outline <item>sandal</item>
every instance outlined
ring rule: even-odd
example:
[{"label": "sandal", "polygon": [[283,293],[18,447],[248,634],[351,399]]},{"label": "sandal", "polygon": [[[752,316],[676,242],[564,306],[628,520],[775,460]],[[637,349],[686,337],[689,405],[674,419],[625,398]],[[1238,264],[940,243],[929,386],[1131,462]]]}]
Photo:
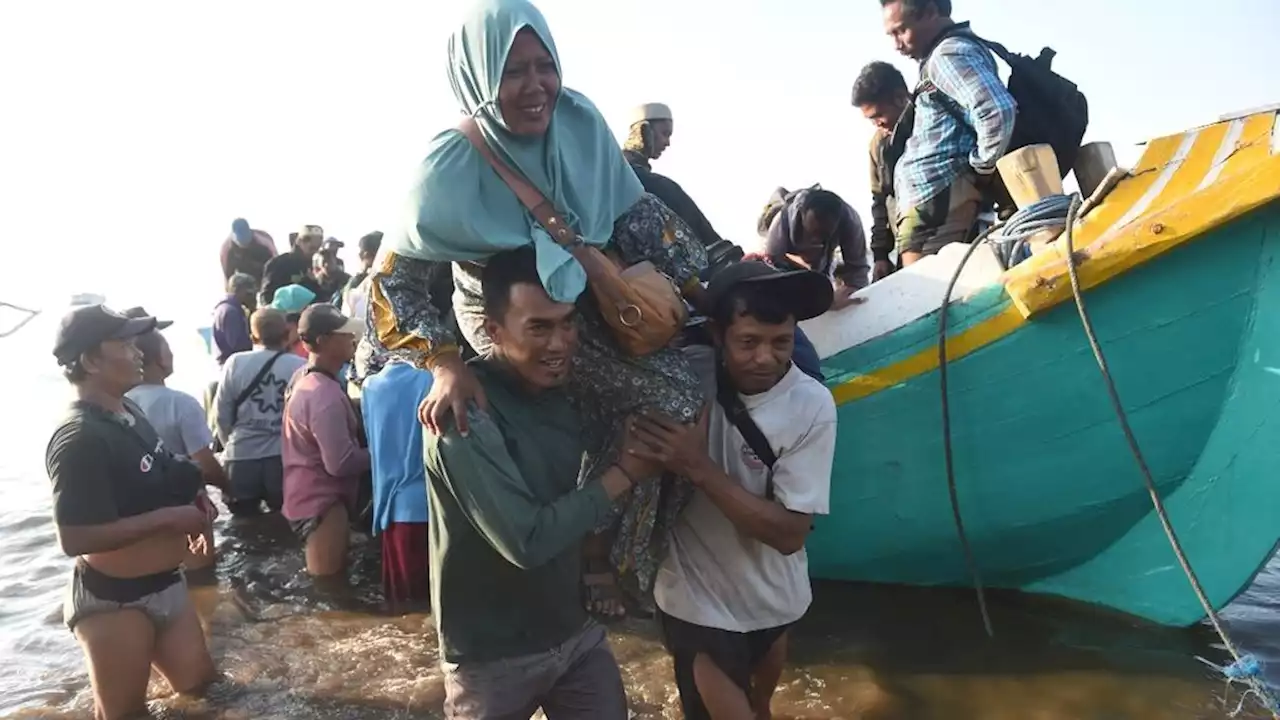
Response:
[{"label": "sandal", "polygon": [[582,578],[584,594],[584,602],[586,610],[599,621],[607,624],[624,619],[627,613],[624,596],[612,573],[584,573]]}]

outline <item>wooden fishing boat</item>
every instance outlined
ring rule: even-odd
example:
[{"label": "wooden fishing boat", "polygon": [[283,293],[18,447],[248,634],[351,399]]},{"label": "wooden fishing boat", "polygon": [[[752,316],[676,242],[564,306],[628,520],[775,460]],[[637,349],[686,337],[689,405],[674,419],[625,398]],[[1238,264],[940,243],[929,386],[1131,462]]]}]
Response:
[{"label": "wooden fishing boat", "polygon": [[[1274,552],[1280,533],[1280,274],[1280,135],[1274,107],[1150,141],[1137,165],[1077,224],[1074,240],[1085,297],[1125,409],[1181,541],[1214,606],[1221,608],[1245,588]],[[1007,272],[981,247],[964,267],[948,313],[948,383],[958,502],[979,572],[987,585],[1062,596],[1110,607],[1166,625],[1190,625],[1205,616],[1158,523],[1138,467],[1122,434],[1073,303],[1062,237]],[[806,322],[805,329],[817,346],[839,409],[840,431],[829,516],[819,519],[808,546],[811,572],[821,578],[924,585],[967,585],[972,581],[953,521],[943,454],[938,342],[939,314],[946,287],[967,247],[955,246],[861,292],[867,303]]]}]

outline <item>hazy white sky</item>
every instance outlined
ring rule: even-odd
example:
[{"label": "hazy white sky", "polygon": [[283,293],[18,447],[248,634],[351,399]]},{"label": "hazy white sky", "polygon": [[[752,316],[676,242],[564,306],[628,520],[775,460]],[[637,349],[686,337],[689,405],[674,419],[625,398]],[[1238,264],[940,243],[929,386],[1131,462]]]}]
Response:
[{"label": "hazy white sky", "polygon": [[[217,2],[11,0],[0,4],[0,218],[7,277],[0,299],[59,298],[78,290],[104,291],[117,306],[145,300],[155,313],[205,312],[219,291],[216,251],[234,217],[243,216],[285,245],[288,231],[303,223],[317,223],[347,242],[374,228],[392,231],[409,175],[432,135],[456,122],[456,108],[445,77],[445,44],[462,4],[447,0],[332,2],[317,0],[227,0]],[[865,214],[868,203],[866,156],[870,127],[849,105],[850,86],[860,67],[874,59],[891,59],[914,81],[915,71],[884,36],[876,0],[646,0],[542,0],[560,50],[565,83],[591,96],[621,136],[628,108],[645,101],[667,101],[677,115],[674,145],[657,167],[688,189],[724,236],[751,243],[756,215],[774,186],[824,183]],[[957,19],[970,19],[978,32],[1031,55],[1047,44],[1059,51],[1056,68],[1082,86],[1092,103],[1090,138],[1130,143],[1212,120],[1223,113],[1280,100],[1275,32],[1280,23],[1278,0],[955,0]]]}]

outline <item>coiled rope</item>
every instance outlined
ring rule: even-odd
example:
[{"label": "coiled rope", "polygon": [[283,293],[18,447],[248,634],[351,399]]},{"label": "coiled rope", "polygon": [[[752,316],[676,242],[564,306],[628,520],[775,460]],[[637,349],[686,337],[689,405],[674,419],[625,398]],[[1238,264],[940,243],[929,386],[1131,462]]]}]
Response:
[{"label": "coiled rope", "polygon": [[1028,241],[1038,233],[1048,230],[1060,231],[1065,224],[1071,197],[1059,194],[1047,196],[1014,213],[997,233],[992,236],[991,243],[1002,266],[1006,270],[1021,262],[1031,255]]},{"label": "coiled rope", "polygon": [[992,244],[1006,269],[1026,258],[1028,238],[1043,230],[1064,227],[1068,272],[1073,296],[1085,335],[1098,365],[1112,406],[1131,453],[1137,463],[1158,518],[1171,547],[1207,618],[1233,660],[1231,664],[1219,666],[1203,658],[1196,658],[1223,674],[1228,684],[1243,683],[1248,687],[1232,715],[1240,714],[1249,697],[1254,697],[1276,720],[1280,720],[1280,701],[1264,680],[1262,664],[1252,654],[1242,654],[1231,638],[1203,588],[1172,525],[1152,474],[1130,425],[1087,309],[1079,279],[1074,244],[1074,229],[1082,202],[1078,194],[1049,196],[1020,210],[1003,223],[997,223],[977,237],[970,245],[950,279],[941,307],[939,319],[939,369],[944,457],[953,518],[975,590],[984,628],[989,637],[994,634],[979,568],[965,530],[955,479],[949,405],[947,339],[948,319],[952,293],[966,264],[980,245]]}]

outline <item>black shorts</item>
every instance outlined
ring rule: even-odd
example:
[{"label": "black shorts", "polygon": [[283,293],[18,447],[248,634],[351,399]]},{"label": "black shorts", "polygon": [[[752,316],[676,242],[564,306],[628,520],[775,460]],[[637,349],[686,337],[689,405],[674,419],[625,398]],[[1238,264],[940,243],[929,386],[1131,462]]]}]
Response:
[{"label": "black shorts", "polygon": [[686,720],[710,720],[710,716],[700,696],[694,678],[693,667],[695,658],[699,653],[707,655],[736,685],[749,695],[752,673],[774,645],[790,628],[791,624],[744,633],[700,626],[687,622],[658,611],[664,645],[673,658],[675,678]]},{"label": "black shorts", "polygon": [[225,463],[230,489],[230,497],[223,498],[234,515],[258,515],[261,511],[262,502],[265,502],[269,512],[279,512],[283,504],[283,472],[281,455],[271,457],[248,460],[230,460]]}]

